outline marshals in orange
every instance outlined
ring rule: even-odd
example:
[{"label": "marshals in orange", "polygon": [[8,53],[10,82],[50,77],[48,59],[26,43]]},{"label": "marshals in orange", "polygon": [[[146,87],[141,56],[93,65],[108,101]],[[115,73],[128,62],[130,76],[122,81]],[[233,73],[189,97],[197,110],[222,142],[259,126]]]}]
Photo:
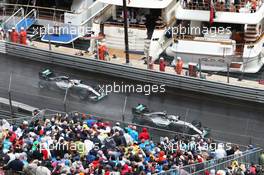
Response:
[{"label": "marshals in orange", "polygon": [[166,65],[163,57],[160,58],[159,67],[161,72],[165,72],[165,69]]},{"label": "marshals in orange", "polygon": [[25,30],[24,31],[24,27],[21,27],[20,36],[20,44],[27,45],[27,34]]},{"label": "marshals in orange", "polygon": [[12,27],[11,38],[11,42],[18,43],[19,35],[15,28],[16,27]]},{"label": "marshals in orange", "polygon": [[176,73],[179,75],[181,75],[183,71],[183,62],[181,58],[182,57],[177,57],[177,62],[175,68]]},{"label": "marshals in orange", "polygon": [[106,56],[108,52],[108,50],[105,44],[100,42],[98,44],[99,60],[106,60]]}]

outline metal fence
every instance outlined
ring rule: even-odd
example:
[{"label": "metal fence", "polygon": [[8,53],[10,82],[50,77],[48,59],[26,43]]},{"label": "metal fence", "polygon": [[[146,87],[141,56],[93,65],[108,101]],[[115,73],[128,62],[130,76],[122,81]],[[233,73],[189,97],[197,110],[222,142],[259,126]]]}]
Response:
[{"label": "metal fence", "polygon": [[233,162],[236,162],[240,164],[244,164],[249,165],[253,164],[258,165],[259,163],[259,158],[263,150],[259,148],[254,148],[256,149],[248,150],[239,155],[233,155],[226,157],[222,159],[213,159],[202,163],[198,163],[182,167],[178,167],[172,170],[171,170],[157,174],[160,175],[176,175],[185,174],[200,175],[204,175],[211,170],[215,170],[216,173],[219,170],[225,170],[230,166],[231,166]]},{"label": "metal fence", "polygon": [[[38,74],[27,73],[21,74],[18,72],[12,72],[14,73],[0,71],[0,96],[1,94],[0,102],[5,103],[5,110],[9,111],[9,97],[12,101],[13,111],[15,113],[24,112],[20,109],[21,107],[29,109],[27,111],[33,110],[37,108],[42,109],[48,108],[49,109],[55,109],[58,111],[78,111],[86,113],[90,113],[103,118],[111,119],[114,121],[123,121],[129,123],[133,120],[133,116],[130,109],[139,103],[135,100],[133,96],[120,95],[112,106],[112,100],[116,98],[115,94],[110,94],[104,98],[101,102],[95,103],[88,100],[80,100],[76,94],[68,93],[65,97],[65,90],[58,91],[56,90],[42,89],[38,86],[39,80]],[[211,128],[210,136],[219,140],[223,140],[236,143],[240,143],[242,145],[247,145],[251,144],[259,146],[263,145],[264,138],[254,137],[255,132],[249,128],[260,127],[258,121],[253,121],[249,118],[245,120],[244,118],[236,119],[238,125],[233,127],[233,132],[222,130],[215,125],[212,126],[211,123],[217,123],[221,121],[222,115],[215,113],[208,113],[202,110],[200,111],[186,107],[179,107],[173,114],[181,116],[183,120],[190,121],[198,120],[202,122],[204,126]],[[85,75],[85,77],[81,75],[76,76],[74,73],[70,73],[69,71],[56,69],[55,74],[58,75],[65,75],[75,79],[80,79],[84,80],[84,83],[89,85],[104,84],[108,84],[107,80],[97,80],[92,76]],[[166,136],[173,137],[178,133],[169,132],[166,130],[161,130],[158,133],[156,128],[150,128],[151,132],[160,136]],[[209,115],[209,118],[199,119],[201,115]],[[26,107],[20,103],[23,102],[33,107]],[[43,65],[39,65],[39,70],[43,69]],[[264,132],[259,130],[257,134],[264,133]],[[245,126],[250,126],[252,127],[242,128]],[[0,107],[3,109],[3,103]],[[240,117],[248,116],[246,114]],[[109,108],[109,110],[105,110],[105,108]]]}]

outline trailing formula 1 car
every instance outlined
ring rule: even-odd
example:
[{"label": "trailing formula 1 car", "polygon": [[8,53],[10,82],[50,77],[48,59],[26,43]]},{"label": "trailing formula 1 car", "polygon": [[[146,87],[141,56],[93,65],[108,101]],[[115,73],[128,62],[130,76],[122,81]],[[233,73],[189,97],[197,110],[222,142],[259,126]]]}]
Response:
[{"label": "trailing formula 1 car", "polygon": [[180,116],[173,115],[169,115],[166,111],[160,112],[151,112],[146,105],[140,104],[139,103],[136,107],[132,108],[133,119],[132,122],[141,125],[147,125],[153,127],[169,130],[176,132],[183,133],[194,136],[198,136],[205,137],[209,135],[210,130],[207,128],[202,126],[201,122],[197,121],[194,121],[191,123],[181,120],[180,121]]},{"label": "trailing formula 1 car", "polygon": [[68,91],[67,93],[76,95],[82,100],[89,99],[94,101],[98,101],[105,97],[106,95],[98,90],[100,88],[98,87],[94,87],[86,85],[80,80],[75,79],[71,79],[67,76],[56,76],[53,71],[49,69],[45,69],[44,71],[39,72],[39,80],[40,78],[39,85],[38,83],[40,89],[57,90],[64,91],[64,92]]}]

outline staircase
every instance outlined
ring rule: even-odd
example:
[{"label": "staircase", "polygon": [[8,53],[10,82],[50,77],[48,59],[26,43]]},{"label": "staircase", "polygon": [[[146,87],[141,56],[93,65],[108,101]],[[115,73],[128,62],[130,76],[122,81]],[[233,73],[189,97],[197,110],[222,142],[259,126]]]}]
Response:
[{"label": "staircase", "polygon": [[26,30],[34,24],[37,20],[37,13],[36,9],[32,9],[29,13],[25,15],[24,9],[22,8],[20,8],[12,15],[6,19],[3,23],[3,28],[6,30],[8,30],[12,28],[13,27],[15,27],[18,32],[20,32],[22,26]]},{"label": "staircase", "polygon": [[244,40],[247,42],[252,42],[256,41],[259,37],[260,36],[259,25],[255,24],[247,24],[245,27],[245,33]]},{"label": "staircase", "polygon": [[3,21],[2,26],[6,31],[12,28],[13,27],[14,27],[25,17],[25,13],[23,8],[19,8],[18,10],[6,19]]},{"label": "staircase", "polygon": [[[45,34],[41,39],[41,41],[48,42],[63,44],[68,44],[72,42],[81,37],[85,36],[85,35],[90,32],[86,30],[87,28],[87,26],[91,26],[92,22],[91,24],[93,18],[100,13],[107,7],[108,7],[108,4],[103,3],[99,1],[95,1],[92,5],[88,7],[88,9],[82,13],[87,13],[87,19],[86,19],[79,25],[72,25],[73,22],[68,19],[65,20],[63,25],[58,26],[60,33],[59,35],[53,34]],[[70,16],[74,18],[71,19],[75,19],[74,17],[79,18],[80,18],[82,14],[77,13],[77,14],[64,13],[68,15],[65,16],[71,15]],[[71,31],[77,31],[75,32],[69,32]],[[64,30],[67,29],[69,30]]]},{"label": "staircase", "polygon": [[27,15],[16,24],[16,29],[19,33],[21,29],[22,26],[25,30],[26,30],[30,28],[37,20],[37,11],[36,9],[32,9]]},{"label": "staircase", "polygon": [[[106,45],[110,48],[119,49],[124,49],[124,31],[122,27],[116,26],[118,27],[112,26],[111,27],[105,26],[104,30],[105,38]],[[128,39],[129,43],[129,49],[132,54],[132,52],[135,53],[142,54],[144,53],[145,39],[147,36],[146,32],[145,30],[133,29],[129,29]]]}]

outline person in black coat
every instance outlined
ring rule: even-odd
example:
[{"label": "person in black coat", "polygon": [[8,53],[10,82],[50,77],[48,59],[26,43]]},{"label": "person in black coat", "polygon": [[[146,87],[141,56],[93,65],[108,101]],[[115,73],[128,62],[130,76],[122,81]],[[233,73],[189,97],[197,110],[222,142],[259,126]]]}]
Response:
[{"label": "person in black coat", "polygon": [[22,171],[24,166],[24,163],[20,160],[19,159],[19,154],[14,155],[16,156],[15,160],[13,160],[9,163],[8,164],[8,165],[2,168],[5,170],[9,170],[18,171]]}]

